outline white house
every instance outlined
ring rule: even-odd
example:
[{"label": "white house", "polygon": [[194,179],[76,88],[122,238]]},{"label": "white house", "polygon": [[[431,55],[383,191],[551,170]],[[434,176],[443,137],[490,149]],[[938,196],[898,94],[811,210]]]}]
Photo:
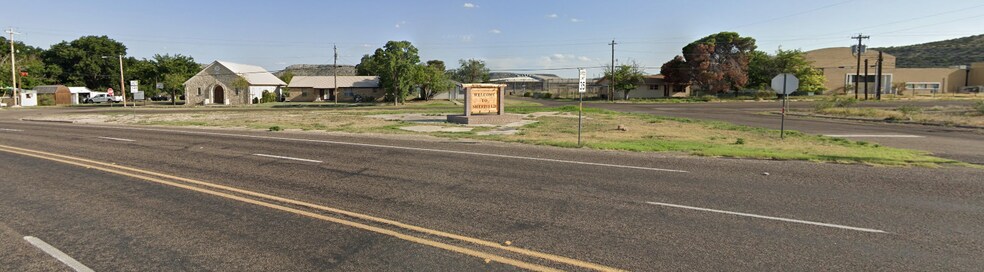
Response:
[{"label": "white house", "polygon": [[92,92],[89,88],[85,87],[68,87],[69,90],[71,95],[72,104],[78,104],[82,101],[84,101],[88,98],[89,98]]}]

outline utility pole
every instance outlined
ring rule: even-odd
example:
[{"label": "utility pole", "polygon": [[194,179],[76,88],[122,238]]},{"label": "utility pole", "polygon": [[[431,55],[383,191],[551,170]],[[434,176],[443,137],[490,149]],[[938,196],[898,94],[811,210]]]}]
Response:
[{"label": "utility pole", "polygon": [[880,50],[879,53],[877,63],[877,70],[876,97],[877,100],[881,100],[882,91],[883,83],[883,54]]},{"label": "utility pole", "polygon": [[119,55],[120,76],[120,86],[121,84],[120,92],[122,93],[122,97],[123,107],[125,108],[127,107],[126,96],[126,91],[124,83],[123,69],[123,65],[122,54]]},{"label": "utility pole", "polygon": [[615,85],[616,81],[615,70],[615,45],[617,45],[614,38],[610,44],[607,44],[611,46],[611,74],[609,99],[613,102],[614,102]]},{"label": "utility pole", "polygon": [[858,99],[858,84],[860,75],[861,57],[865,50],[862,42],[863,39],[869,39],[871,36],[864,36],[859,33],[858,36],[852,37],[852,39],[858,39],[858,44],[855,51],[857,56],[857,62],[855,80],[854,84],[855,94],[855,98]]},{"label": "utility pole", "polygon": [[5,32],[9,34],[11,55],[10,59],[11,59],[12,92],[14,100],[14,106],[19,106],[20,104],[17,81],[15,64],[16,62],[14,42],[13,35],[16,34],[21,34],[14,31],[12,27]]},{"label": "utility pole", "polygon": [[337,104],[338,102],[339,89],[337,83],[337,67],[338,69],[337,63],[338,55],[337,51],[337,47],[333,43],[334,59],[333,69],[334,81],[334,85],[333,83],[334,90],[332,96],[333,94],[334,99],[334,103]]},{"label": "utility pole", "polygon": [[864,59],[864,67],[865,65],[864,74],[865,78],[864,79],[864,100],[868,100],[869,86],[869,81],[867,80],[869,76],[868,72],[869,68],[869,63],[868,59]]}]

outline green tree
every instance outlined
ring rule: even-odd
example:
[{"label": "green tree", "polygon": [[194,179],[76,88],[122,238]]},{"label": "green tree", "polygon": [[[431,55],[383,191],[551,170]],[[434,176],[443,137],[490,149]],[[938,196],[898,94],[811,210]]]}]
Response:
[{"label": "green tree", "polygon": [[99,89],[118,85],[119,79],[119,65],[117,56],[126,54],[126,48],[123,44],[105,36],[85,36],[70,42],[64,41],[54,45],[42,54],[43,61],[47,64],[60,66],[60,73],[54,78],[58,83],[72,85],[81,85]]},{"label": "green tree", "polygon": [[421,98],[425,100],[429,99],[436,91],[447,91],[454,87],[454,83],[449,79],[445,70],[443,61],[437,60],[431,60],[424,64],[419,65],[416,69],[417,75],[416,81],[420,84],[421,92]]},{"label": "green tree", "polygon": [[[644,77],[643,71],[639,65],[633,62],[631,65],[627,64],[617,66],[614,72],[615,77],[614,90],[623,92],[623,99],[628,99],[629,95],[629,92],[636,89],[640,83],[643,83]],[[612,70],[609,66],[606,70],[604,78],[612,82]]]},{"label": "green tree", "polygon": [[[50,76],[52,71],[59,71],[57,70],[49,70],[49,66],[43,62],[41,55],[44,50],[40,48],[27,45],[19,41],[14,41],[14,47],[16,54],[17,78],[20,88],[25,89],[30,89],[36,86],[53,83]],[[0,86],[11,86],[10,56],[10,51],[9,40],[0,36]],[[19,72],[27,72],[27,76],[22,77]],[[11,95],[8,93],[3,93],[3,95]]]},{"label": "green tree", "polygon": [[[289,84],[290,82],[294,76],[293,72],[289,71],[285,71],[279,78],[284,82]],[[285,97],[289,97],[290,95],[290,91],[289,87],[283,87],[282,90],[282,96]]]},{"label": "green tree", "polygon": [[749,52],[756,50],[755,39],[748,37],[742,37],[736,32],[720,32],[700,39],[689,44],[683,48],[683,56],[691,68],[692,82],[699,86],[705,91],[716,93],[743,87],[748,83],[748,72]]},{"label": "green tree", "polygon": [[488,82],[490,70],[486,67],[486,63],[484,61],[476,59],[459,60],[459,61],[460,67],[453,72],[453,79],[463,83],[475,83]]},{"label": "green tree", "polygon": [[376,75],[380,77],[380,82],[387,94],[387,99],[392,99],[394,105],[405,102],[406,97],[410,91],[417,83],[418,76],[417,65],[420,61],[417,48],[407,41],[389,41],[381,48],[376,49],[373,55],[365,55],[359,65],[357,65],[357,72],[361,75]]},{"label": "green tree", "polygon": [[824,90],[825,78],[820,70],[814,67],[801,50],[788,50],[778,49],[774,55],[770,55],[764,52],[759,51],[755,51],[750,54],[749,71],[749,85],[757,88],[763,90],[770,88],[772,78],[781,73],[792,73],[799,79],[800,83],[798,90],[806,92],[815,92]]}]

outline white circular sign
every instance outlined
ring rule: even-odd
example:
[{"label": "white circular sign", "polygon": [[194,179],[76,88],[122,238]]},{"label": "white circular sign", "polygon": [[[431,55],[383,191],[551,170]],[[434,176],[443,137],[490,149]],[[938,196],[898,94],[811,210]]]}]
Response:
[{"label": "white circular sign", "polygon": [[791,94],[797,90],[799,85],[799,80],[793,74],[785,73],[784,74],[780,74],[773,78],[771,82],[771,88],[778,94]]}]

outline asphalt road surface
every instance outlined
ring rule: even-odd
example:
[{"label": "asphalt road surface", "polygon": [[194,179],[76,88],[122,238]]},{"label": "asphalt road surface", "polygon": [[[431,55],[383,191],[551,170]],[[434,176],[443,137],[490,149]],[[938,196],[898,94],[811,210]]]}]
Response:
[{"label": "asphalt road surface", "polygon": [[[927,151],[937,156],[977,164],[984,164],[984,130],[934,126],[857,121],[787,116],[784,128],[814,134],[839,136],[854,140],[873,142],[887,146]],[[645,113],[658,115],[730,122],[736,124],[775,129],[780,129],[780,116],[764,114],[766,112],[777,112],[780,108],[779,102],[729,102],[725,103],[686,103],[672,104],[590,103],[586,106],[625,112]],[[884,101],[858,104],[863,107],[895,108],[904,105],[926,106],[969,105],[974,101]],[[789,108],[813,108],[813,102],[795,102],[789,102]],[[553,101],[535,100],[548,105],[571,105],[571,101],[563,103]]]},{"label": "asphalt road surface", "polygon": [[198,270],[238,271],[303,270],[383,271],[566,270],[584,271],[618,269],[643,271],[678,270],[926,270],[975,271],[984,265],[984,172],[973,168],[895,168],[785,161],[719,159],[661,154],[578,150],[496,143],[297,133],[101,126],[1,120],[0,135],[0,271],[68,270],[68,266],[24,239],[34,236],[95,271]]}]

